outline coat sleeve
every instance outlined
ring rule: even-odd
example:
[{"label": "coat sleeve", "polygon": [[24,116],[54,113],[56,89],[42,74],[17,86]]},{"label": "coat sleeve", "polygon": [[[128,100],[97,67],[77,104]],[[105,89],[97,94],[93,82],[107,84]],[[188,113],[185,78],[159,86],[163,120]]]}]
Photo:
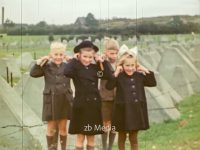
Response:
[{"label": "coat sleeve", "polygon": [[77,62],[77,61],[74,57],[66,66],[64,70],[64,75],[69,78],[73,78],[74,76],[74,69],[75,65]]},{"label": "coat sleeve", "polygon": [[114,77],[112,74],[112,77],[107,81],[106,85],[106,89],[111,90],[112,90],[116,87],[117,83],[117,77]]},{"label": "coat sleeve", "polygon": [[34,64],[30,71],[30,76],[35,78],[44,76],[44,68],[39,65],[35,64]]},{"label": "coat sleeve", "polygon": [[157,85],[156,80],[154,74],[154,72],[150,71],[150,73],[145,75],[144,76],[144,86],[146,86],[153,87]]},{"label": "coat sleeve", "polygon": [[[99,78],[101,78],[107,80],[114,78],[113,77],[113,73],[111,69],[111,67],[108,61],[105,60],[102,64],[104,69],[103,72],[103,76]],[[99,69],[97,70],[101,71],[100,65],[99,61],[97,64]]]}]

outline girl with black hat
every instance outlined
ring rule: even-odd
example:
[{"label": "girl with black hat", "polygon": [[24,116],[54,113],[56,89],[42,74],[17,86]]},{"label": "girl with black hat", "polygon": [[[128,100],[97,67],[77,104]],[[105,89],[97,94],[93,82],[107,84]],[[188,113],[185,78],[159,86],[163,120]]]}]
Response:
[{"label": "girl with black hat", "polygon": [[[65,75],[73,79],[73,81],[75,88],[75,96],[73,102],[72,113],[72,117],[69,128],[69,134],[77,134],[76,149],[79,150],[85,149],[83,144],[86,137],[87,139],[87,150],[93,150],[95,145],[94,144],[94,135],[98,134],[102,134],[104,129],[103,127],[101,109],[101,99],[98,88],[98,78],[107,78],[111,76],[111,73],[108,66],[107,62],[100,57],[95,54],[100,49],[91,42],[89,41],[84,41],[74,48],[74,52],[77,54],[77,59],[72,59],[67,65],[65,69]],[[95,59],[97,63],[93,63]]]}]

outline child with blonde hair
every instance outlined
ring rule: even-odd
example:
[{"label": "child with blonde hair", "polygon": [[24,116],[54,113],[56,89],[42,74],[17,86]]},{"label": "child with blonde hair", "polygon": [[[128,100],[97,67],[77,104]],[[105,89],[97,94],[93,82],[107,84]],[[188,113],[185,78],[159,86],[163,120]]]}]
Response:
[{"label": "child with blonde hair", "polygon": [[126,135],[129,134],[129,139],[131,146],[131,150],[138,150],[138,145],[137,136],[139,130],[145,130],[149,128],[148,114],[147,109],[147,104],[144,87],[147,86],[151,87],[156,86],[156,82],[155,77],[153,72],[148,70],[139,64],[137,58],[134,53],[134,52],[129,49],[125,49],[122,54],[121,52],[121,56],[119,59],[116,70],[114,74],[113,79],[109,80],[106,86],[110,91],[116,88],[116,97],[114,103],[112,122],[112,126],[115,126],[116,131],[119,133],[118,142],[118,146],[119,150],[125,150],[125,145]]},{"label": "child with blonde hair", "polygon": [[72,99],[72,91],[70,85],[70,81],[64,74],[64,69],[67,64],[64,62],[65,58],[65,52],[66,46],[63,44],[59,42],[53,42],[50,47],[50,52],[49,56],[44,56],[37,60],[35,64],[32,68],[30,72],[30,75],[35,78],[43,76],[45,81],[45,86],[43,92],[43,103],[42,120],[46,122],[47,122],[47,134],[46,136],[47,140],[48,150],[56,150],[57,148],[57,142],[58,138],[56,132],[56,131],[58,127],[60,138],[61,148],[62,150],[66,150],[67,133],[66,128],[67,124],[67,120],[70,119],[70,111],[71,109],[70,102]]},{"label": "child with blonde hair", "polygon": [[[105,86],[107,82],[107,80],[105,80],[101,79],[100,86],[100,93],[102,100],[102,110],[103,124],[106,130],[102,136],[102,142],[103,150],[111,150],[112,148],[116,133],[115,132],[110,130],[111,128],[111,122],[113,106],[115,94],[115,90],[107,90]],[[105,38],[103,46],[103,51],[105,59],[109,62],[110,70],[111,71],[114,73],[114,72],[116,65],[119,48],[119,45],[117,41],[111,38]],[[108,142],[107,144],[107,140],[108,138]]]}]

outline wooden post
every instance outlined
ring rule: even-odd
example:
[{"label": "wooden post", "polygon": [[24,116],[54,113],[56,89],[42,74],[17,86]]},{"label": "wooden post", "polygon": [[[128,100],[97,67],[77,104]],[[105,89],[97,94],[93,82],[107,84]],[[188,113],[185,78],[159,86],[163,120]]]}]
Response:
[{"label": "wooden post", "polygon": [[6,75],[7,83],[9,83],[9,70],[7,66],[6,68]]},{"label": "wooden post", "polygon": [[36,60],[36,52],[34,52],[34,60]]},{"label": "wooden post", "polygon": [[13,76],[12,71],[10,75],[11,79],[10,82],[11,80],[11,87],[13,87]]}]

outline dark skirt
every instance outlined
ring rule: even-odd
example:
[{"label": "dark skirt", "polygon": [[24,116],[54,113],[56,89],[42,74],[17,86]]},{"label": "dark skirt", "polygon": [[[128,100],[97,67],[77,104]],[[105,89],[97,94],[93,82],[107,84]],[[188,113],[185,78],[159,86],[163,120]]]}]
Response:
[{"label": "dark skirt", "polygon": [[112,114],[114,101],[102,101],[102,115],[103,121],[111,121],[112,117]]},{"label": "dark skirt", "polygon": [[147,107],[146,102],[142,101],[137,102],[121,103],[114,104],[112,122],[112,126],[114,126],[117,132],[129,132],[135,130],[145,130],[149,128],[149,122],[148,118]]},{"label": "dark skirt", "polygon": [[86,102],[82,105],[81,105],[74,103],[72,109],[72,117],[70,121],[69,129],[69,133],[72,134],[77,134],[92,135],[101,134],[105,132],[102,130],[103,126],[101,110],[101,103],[96,101],[89,101],[91,102]]},{"label": "dark skirt", "polygon": [[44,94],[43,99],[43,103],[42,120],[44,121],[48,121],[66,119],[70,119],[71,117],[71,107],[70,100],[68,100],[68,95],[66,94],[53,95],[49,94]]}]

